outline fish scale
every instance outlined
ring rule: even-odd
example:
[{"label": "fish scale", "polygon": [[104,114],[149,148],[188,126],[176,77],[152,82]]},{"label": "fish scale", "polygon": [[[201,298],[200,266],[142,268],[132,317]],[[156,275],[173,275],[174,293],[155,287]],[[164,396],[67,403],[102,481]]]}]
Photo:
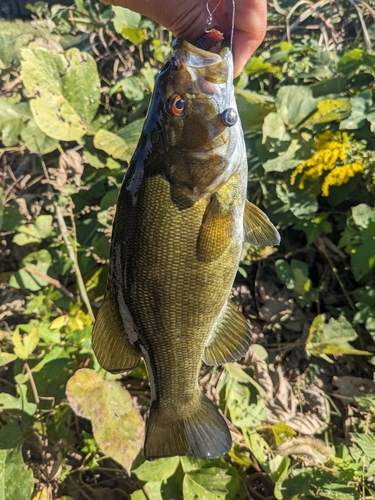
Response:
[{"label": "fish scale", "polygon": [[174,44],[173,54],[157,78],[154,93],[137,148],[132,158],[120,191],[114,223],[107,290],[93,329],[93,348],[101,367],[113,372],[132,370],[144,357],[151,385],[151,405],[146,431],[144,452],[147,459],[180,455],[186,455],[202,458],[214,458],[226,453],[231,448],[231,436],[225,421],[215,406],[200,390],[197,380],[203,359],[207,365],[216,365],[241,359],[252,341],[249,325],[230,299],[231,288],[240,258],[243,239],[258,244],[276,244],[280,241],[277,231],[263,212],[246,200],[247,178],[246,149],[233,91],[233,61],[229,50],[224,47],[219,55],[206,51],[178,39]]}]

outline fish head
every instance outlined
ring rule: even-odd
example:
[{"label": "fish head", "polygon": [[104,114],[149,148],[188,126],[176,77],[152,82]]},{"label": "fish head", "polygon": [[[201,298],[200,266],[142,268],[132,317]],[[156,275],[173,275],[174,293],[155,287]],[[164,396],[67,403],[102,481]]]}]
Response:
[{"label": "fish head", "polygon": [[158,77],[155,87],[153,101],[150,108],[150,114],[154,112],[159,117],[158,122],[164,152],[163,165],[163,172],[170,183],[183,190],[191,196],[198,198],[213,193],[235,173],[245,153],[243,136],[234,95],[233,80],[233,63],[231,51],[226,46],[217,54],[196,47],[188,42],[177,39],[173,45],[173,53]]}]

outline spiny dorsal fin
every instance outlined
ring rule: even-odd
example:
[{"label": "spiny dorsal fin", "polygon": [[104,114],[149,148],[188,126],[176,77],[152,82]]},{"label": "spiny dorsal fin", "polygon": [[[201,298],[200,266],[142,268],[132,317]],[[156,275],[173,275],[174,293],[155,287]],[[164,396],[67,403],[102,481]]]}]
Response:
[{"label": "spiny dorsal fin", "polygon": [[116,300],[111,293],[107,291],[102,305],[98,313],[95,323],[92,336],[92,343],[94,352],[100,365],[106,370],[112,372],[119,372],[134,369],[139,363],[141,359],[141,355],[130,342],[127,334],[124,328],[118,305]]},{"label": "spiny dorsal fin", "polygon": [[275,246],[280,244],[280,236],[278,232],[264,212],[246,199],[244,215],[244,221],[245,241],[254,245],[263,246]]},{"label": "spiny dorsal fin", "polygon": [[218,322],[214,330],[210,335],[206,344],[202,358],[207,365],[219,365],[228,362],[233,362],[238,360],[245,355],[251,343],[252,337],[250,327],[243,316],[238,310],[234,303],[229,299],[225,309]]},{"label": "spiny dorsal fin", "polygon": [[232,212],[227,207],[223,207],[215,195],[213,195],[206,209],[198,237],[197,246],[197,259],[204,262],[210,262],[219,258],[231,242],[235,231],[235,222]]}]

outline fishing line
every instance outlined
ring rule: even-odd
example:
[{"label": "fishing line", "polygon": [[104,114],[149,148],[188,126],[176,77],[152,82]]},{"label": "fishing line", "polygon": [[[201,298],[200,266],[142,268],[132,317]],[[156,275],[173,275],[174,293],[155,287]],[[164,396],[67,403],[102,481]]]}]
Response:
[{"label": "fishing line", "polygon": [[212,23],[213,19],[213,15],[219,6],[222,1],[223,0],[219,0],[213,11],[210,11],[209,6],[209,4],[211,0],[208,0],[206,4],[206,9],[208,13],[208,18],[206,22],[206,27],[208,28]]},{"label": "fishing line", "polygon": [[233,42],[234,32],[235,14],[235,0],[232,0],[232,22],[231,26],[230,43],[230,50],[233,54]]},{"label": "fishing line", "polygon": [[[37,30],[39,26],[34,26],[29,30],[21,34],[13,39],[2,46],[0,46],[0,50],[8,46],[23,36],[33,32],[33,31]],[[56,17],[61,15],[65,12],[76,6],[76,3],[73,3],[72,5],[58,12],[49,19],[45,20],[42,20],[40,24],[47,22],[54,19]]]}]

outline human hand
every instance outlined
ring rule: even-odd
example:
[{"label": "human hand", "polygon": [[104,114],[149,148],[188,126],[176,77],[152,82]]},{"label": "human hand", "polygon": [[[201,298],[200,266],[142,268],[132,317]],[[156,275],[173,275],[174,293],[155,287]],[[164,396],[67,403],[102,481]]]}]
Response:
[{"label": "human hand", "polygon": [[[124,7],[146,16],[152,19],[168,29],[177,37],[193,42],[205,31],[208,17],[207,0],[100,0],[107,4]],[[236,0],[233,42],[234,76],[238,76],[244,67],[247,61],[263,40],[266,32],[267,20],[267,0]],[[232,13],[232,0],[210,0],[208,7],[213,14],[211,26],[219,26],[223,29],[225,34],[230,34]]]}]

